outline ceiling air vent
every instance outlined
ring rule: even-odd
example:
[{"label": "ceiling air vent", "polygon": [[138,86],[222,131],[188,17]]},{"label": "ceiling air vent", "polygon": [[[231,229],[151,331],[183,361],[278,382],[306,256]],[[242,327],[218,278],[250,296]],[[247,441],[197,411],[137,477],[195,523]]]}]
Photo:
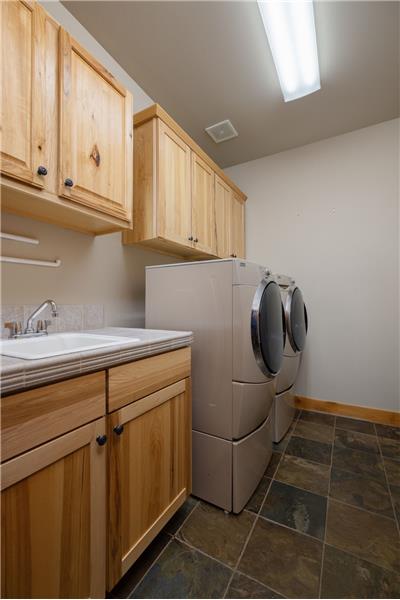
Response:
[{"label": "ceiling air vent", "polygon": [[229,120],[225,120],[223,121],[208,127],[204,130],[208,133],[215,143],[220,143],[226,141],[230,139],[238,136],[238,133]]}]

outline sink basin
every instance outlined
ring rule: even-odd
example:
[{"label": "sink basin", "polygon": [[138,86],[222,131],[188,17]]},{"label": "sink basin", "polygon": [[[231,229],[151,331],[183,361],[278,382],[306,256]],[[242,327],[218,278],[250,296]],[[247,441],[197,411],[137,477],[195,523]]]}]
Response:
[{"label": "sink basin", "polygon": [[140,338],[131,337],[113,336],[100,334],[78,333],[62,333],[58,334],[50,334],[47,336],[6,340],[0,340],[0,354],[7,356],[30,360],[46,358],[54,356],[97,349],[100,348],[125,344],[135,342],[139,342]]}]

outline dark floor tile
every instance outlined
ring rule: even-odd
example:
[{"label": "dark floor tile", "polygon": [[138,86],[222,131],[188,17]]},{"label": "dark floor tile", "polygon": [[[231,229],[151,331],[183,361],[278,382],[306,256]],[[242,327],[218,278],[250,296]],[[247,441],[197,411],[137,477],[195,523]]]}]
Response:
[{"label": "dark floor tile", "polygon": [[280,442],[276,443],[273,443],[273,452],[276,453],[280,453],[284,452],[290,440],[292,434],[292,430],[289,430],[286,435],[282,438]]},{"label": "dark floor tile", "polygon": [[334,467],[381,481],[385,480],[382,460],[379,454],[348,449],[338,448],[335,444],[333,451],[333,459],[332,463]]},{"label": "dark floor tile", "polygon": [[385,438],[379,437],[379,444],[383,455],[387,457],[393,458],[395,460],[400,461],[400,442],[396,440],[389,438]]},{"label": "dark floor tile", "polygon": [[325,527],[326,510],[327,500],[326,498],[298,488],[277,481],[273,481],[261,511],[262,516],[317,538],[323,539]]},{"label": "dark floor tile", "polygon": [[342,429],[357,432],[368,434],[375,435],[375,431],[374,424],[367,421],[359,420],[351,418],[343,417],[336,417],[336,427]]},{"label": "dark floor tile", "polygon": [[321,598],[400,598],[400,576],[397,574],[355,557],[326,544],[322,575]]},{"label": "dark floor tile", "polygon": [[277,599],[284,597],[276,593],[260,583],[242,574],[237,572],[234,576],[226,594],[225,598],[248,599],[248,598],[255,599],[266,599],[268,598]]},{"label": "dark floor tile", "polygon": [[255,515],[245,511],[241,512],[239,515],[227,514],[222,510],[206,503],[200,502],[179,532],[178,536],[182,541],[186,541],[191,545],[219,560],[231,566],[235,566],[254,521]]},{"label": "dark floor tile", "polygon": [[303,410],[300,415],[299,419],[302,420],[317,423],[326,424],[324,425],[334,426],[335,422],[335,416],[329,414],[316,412],[312,411],[305,411]]},{"label": "dark floor tile", "polygon": [[400,525],[400,486],[393,486],[391,484],[390,488],[390,492],[394,503],[394,507],[396,514],[397,519]]},{"label": "dark floor tile", "polygon": [[387,425],[375,424],[377,435],[380,437],[390,438],[395,440],[400,441],[400,428],[398,427],[389,426]]},{"label": "dark floor tile", "polygon": [[399,462],[393,460],[388,458],[384,458],[384,465],[387,477],[390,485],[395,485],[400,486],[400,466]]},{"label": "dark floor tile", "polygon": [[190,496],[181,507],[164,527],[164,531],[172,535],[174,535],[196,505],[198,502],[198,500]]},{"label": "dark floor tile", "polygon": [[275,473],[281,458],[281,453],[279,452],[273,452],[272,455],[270,462],[266,470],[264,475],[271,478],[273,477]]},{"label": "dark floor tile", "polygon": [[329,499],[326,534],[326,543],[348,552],[389,570],[398,570],[400,566],[400,548],[398,532],[394,520],[374,514],[330,500]]},{"label": "dark floor tile", "polygon": [[331,473],[330,496],[337,500],[383,515],[393,518],[393,510],[386,482],[382,479],[381,481],[358,474],[345,471],[333,467]]},{"label": "dark floor tile", "polygon": [[232,572],[229,568],[185,545],[174,538],[169,545],[147,574],[131,596],[133,598],[222,598]]},{"label": "dark floor tile", "polygon": [[276,480],[302,488],[320,495],[326,496],[328,492],[330,470],[329,466],[305,460],[296,456],[285,454],[282,458],[275,476]]},{"label": "dark floor tile", "polygon": [[128,598],[140,580],[153,563],[155,562],[166,545],[171,539],[171,537],[162,531],[151,543],[125,575],[113,589],[109,594],[108,597],[113,598]]},{"label": "dark floor tile", "polygon": [[253,577],[267,586],[290,598],[314,598],[318,596],[319,578],[321,561],[322,545],[320,541],[304,535],[287,528],[259,518],[251,535],[245,551],[239,564],[239,570]]},{"label": "dark floor tile", "polygon": [[332,426],[320,423],[315,423],[310,421],[299,419],[294,429],[294,435],[316,441],[329,443],[329,444],[333,442],[334,434],[334,427]]},{"label": "dark floor tile", "polygon": [[285,453],[316,462],[329,465],[331,461],[331,446],[332,445],[294,436],[290,440]]},{"label": "dark floor tile", "polygon": [[335,447],[345,449],[350,449],[379,454],[379,448],[376,434],[372,435],[356,432],[337,429],[335,436]]},{"label": "dark floor tile", "polygon": [[271,479],[264,476],[250,499],[244,508],[255,513],[258,513],[264,499],[270,483]]}]

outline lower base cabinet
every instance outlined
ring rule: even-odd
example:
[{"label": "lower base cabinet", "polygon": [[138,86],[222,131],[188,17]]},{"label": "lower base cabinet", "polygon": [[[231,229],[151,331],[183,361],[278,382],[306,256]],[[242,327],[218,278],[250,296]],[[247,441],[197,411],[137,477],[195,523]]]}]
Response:
[{"label": "lower base cabinet", "polygon": [[185,500],[191,491],[191,405],[190,348],[183,348],[123,365],[103,371],[1,398],[2,465],[1,475],[1,598],[103,598],[127,571]]},{"label": "lower base cabinet", "polygon": [[111,414],[109,421],[109,522],[108,591],[112,588],[126,572],[185,500],[191,490],[191,400],[190,379],[186,378],[132,403]]},{"label": "lower base cabinet", "polygon": [[104,598],[106,555],[105,507],[106,491],[106,447],[97,443],[105,433],[105,418],[101,418],[6,462],[1,466],[2,576],[2,598]]}]

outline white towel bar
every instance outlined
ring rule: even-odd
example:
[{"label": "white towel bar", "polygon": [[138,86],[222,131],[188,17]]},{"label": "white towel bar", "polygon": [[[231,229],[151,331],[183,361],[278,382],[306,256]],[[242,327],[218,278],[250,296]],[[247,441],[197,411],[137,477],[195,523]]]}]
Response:
[{"label": "white towel bar", "polygon": [[19,235],[4,232],[0,232],[0,238],[11,240],[24,243],[37,245],[40,242],[37,239]]},{"label": "white towel bar", "polygon": [[3,262],[19,264],[23,264],[35,266],[54,267],[59,267],[61,264],[61,259],[56,259],[55,261],[37,260],[32,259],[20,258],[5,256],[0,256],[0,261]]}]

